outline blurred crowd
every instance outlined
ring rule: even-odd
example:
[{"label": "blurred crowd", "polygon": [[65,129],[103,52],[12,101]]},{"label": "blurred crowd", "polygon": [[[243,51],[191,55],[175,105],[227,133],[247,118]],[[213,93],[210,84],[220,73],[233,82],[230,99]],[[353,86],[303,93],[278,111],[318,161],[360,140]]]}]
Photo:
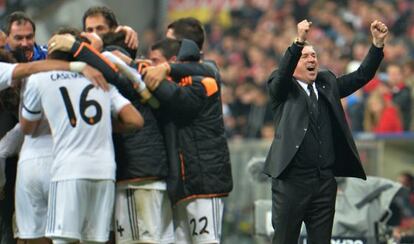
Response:
[{"label": "blurred crowd", "polygon": [[414,18],[413,14],[414,4],[411,0],[383,0],[373,1],[345,0],[339,1],[279,0],[266,7],[256,6],[254,1],[246,1],[243,7],[231,11],[231,26],[225,27],[214,17],[205,26],[207,34],[207,44],[204,49],[204,58],[215,60],[220,67],[223,83],[222,93],[227,137],[232,139],[241,138],[272,138],[274,133],[271,108],[266,87],[267,78],[278,65],[278,60],[296,36],[296,23],[304,19],[310,20],[313,24],[309,40],[317,50],[320,68],[332,70],[337,76],[356,70],[371,45],[369,25],[374,19],[382,20],[392,32],[385,45],[385,58],[376,77],[363,89],[343,100],[343,104],[352,132],[396,133],[410,131],[414,128],[411,119],[412,109],[411,102],[413,94],[411,87],[414,83]]}]

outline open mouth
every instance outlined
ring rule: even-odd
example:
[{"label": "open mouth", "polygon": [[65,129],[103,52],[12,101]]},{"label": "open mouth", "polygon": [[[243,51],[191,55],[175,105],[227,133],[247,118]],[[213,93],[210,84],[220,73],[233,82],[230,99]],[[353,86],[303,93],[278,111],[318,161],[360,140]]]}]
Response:
[{"label": "open mouth", "polygon": [[307,67],[306,69],[309,71],[313,72],[314,70],[315,72],[315,67]]}]

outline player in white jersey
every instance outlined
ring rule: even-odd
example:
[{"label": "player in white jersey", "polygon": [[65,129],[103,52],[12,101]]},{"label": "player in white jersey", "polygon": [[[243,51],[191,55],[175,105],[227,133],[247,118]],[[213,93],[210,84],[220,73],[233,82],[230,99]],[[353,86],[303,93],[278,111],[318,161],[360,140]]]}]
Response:
[{"label": "player in white jersey", "polygon": [[111,112],[115,112],[121,120],[123,125],[130,128],[142,127],[144,121],[137,110],[111,86],[108,93],[94,88],[87,79],[77,73],[58,71],[36,74],[30,77],[24,94],[21,127],[25,133],[32,133],[43,113],[48,120],[52,133],[54,145],[53,149],[54,159],[51,172],[51,182],[49,196],[49,205],[46,236],[51,237],[54,243],[67,243],[79,241],[86,242],[106,242],[108,238],[110,223],[112,216],[114,196],[115,164],[111,133]]},{"label": "player in white jersey", "polygon": [[[29,241],[37,241],[33,239],[43,238],[45,231],[47,204],[49,181],[49,175],[52,152],[52,141],[47,124],[38,129],[35,138],[27,136],[20,155],[19,160],[16,182],[16,200],[17,232],[14,236]],[[22,78],[34,73],[56,69],[80,71],[97,85],[105,89],[107,86],[106,82],[101,73],[89,66],[78,62],[71,63],[55,60],[46,60],[27,63],[17,63],[15,64],[0,62],[0,90],[4,90],[12,86],[18,86]],[[5,158],[16,155],[22,146],[23,138],[19,125],[18,125],[2,138],[0,143],[1,147],[0,154],[0,195],[6,179],[4,174],[5,162]],[[0,51],[0,61],[5,61],[12,62],[7,53]]]}]

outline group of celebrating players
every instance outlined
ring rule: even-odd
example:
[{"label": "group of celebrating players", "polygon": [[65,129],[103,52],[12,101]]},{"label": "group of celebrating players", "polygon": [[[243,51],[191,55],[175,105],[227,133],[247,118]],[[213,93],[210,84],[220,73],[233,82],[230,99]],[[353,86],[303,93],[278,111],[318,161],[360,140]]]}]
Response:
[{"label": "group of celebrating players", "polygon": [[19,110],[19,123],[0,140],[0,185],[4,180],[5,158],[19,154],[15,187],[15,212],[16,220],[15,237],[28,243],[104,243],[111,239],[110,232],[114,233],[116,243],[220,243],[224,199],[233,188],[228,145],[224,134],[219,71],[214,62],[202,59],[201,52],[204,40],[204,31],[200,22],[193,18],[185,18],[174,21],[168,27],[165,38],[153,44],[146,60],[135,59],[139,36],[131,27],[119,25],[114,13],[108,7],[98,6],[86,10],[83,19],[83,32],[69,27],[59,29],[50,39],[46,48],[35,44],[35,24],[24,12],[15,12],[9,16],[6,30],[6,45],[0,53],[0,89],[4,92],[19,87],[21,95]]}]

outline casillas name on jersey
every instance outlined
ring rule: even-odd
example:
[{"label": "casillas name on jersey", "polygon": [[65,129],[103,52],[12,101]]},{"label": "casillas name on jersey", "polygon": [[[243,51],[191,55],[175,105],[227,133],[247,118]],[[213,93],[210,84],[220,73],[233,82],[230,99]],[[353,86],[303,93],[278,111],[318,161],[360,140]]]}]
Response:
[{"label": "casillas name on jersey", "polygon": [[65,80],[70,79],[75,79],[79,78],[84,77],[83,75],[79,73],[69,72],[61,71],[63,72],[54,72],[50,74],[50,79],[53,81]]}]

